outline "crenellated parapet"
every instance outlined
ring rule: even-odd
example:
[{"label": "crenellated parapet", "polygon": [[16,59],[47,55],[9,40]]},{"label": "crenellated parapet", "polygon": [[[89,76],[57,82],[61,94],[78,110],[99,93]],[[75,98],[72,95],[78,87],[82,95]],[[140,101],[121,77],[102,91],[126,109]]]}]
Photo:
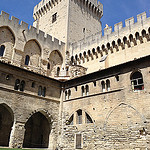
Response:
[{"label": "crenellated parapet", "polygon": [[[21,20],[21,24],[19,19],[12,16],[11,19],[9,15],[9,14],[3,11],[2,11],[0,15],[0,28],[3,32],[7,31],[10,34],[1,39],[0,44],[5,46],[5,50],[4,55],[3,57],[0,57],[0,60],[7,63],[11,63],[13,65],[41,74],[48,76],[55,76],[50,73],[53,72],[56,74],[56,68],[54,71],[54,65],[57,65],[53,62],[49,60],[50,56],[52,52],[57,50],[60,54],[60,55],[63,59],[65,57],[65,53],[64,49],[65,47],[65,43],[64,43],[52,36],[44,33],[44,32],[32,26],[28,26],[28,24],[22,21]],[[32,60],[27,66],[25,63],[26,57],[28,54],[31,60],[32,58]],[[8,39],[4,39],[8,37],[12,36],[13,40],[10,38],[9,42],[5,42],[6,40],[8,41]],[[47,72],[47,67],[49,64],[49,69]],[[61,64],[57,66],[61,67]]]},{"label": "crenellated parapet", "polygon": [[134,17],[128,18],[130,19],[125,20],[125,27],[123,27],[123,23],[121,22],[118,23],[114,25],[114,32],[111,26],[110,28],[107,24],[105,29],[104,30],[104,36],[102,36],[102,32],[97,33],[87,38],[75,43],[71,44],[70,45],[70,52],[72,52],[72,61],[76,62],[77,64],[81,64],[87,62],[91,59],[91,60],[96,59],[99,57],[95,55],[99,55],[102,57],[109,54],[113,54],[117,52],[122,50],[126,50],[127,48],[131,48],[133,47],[141,44],[150,41],[150,17],[147,17],[146,12],[140,13],[142,14],[137,15],[137,21],[136,23]]},{"label": "crenellated parapet", "polygon": [[[60,0],[43,0],[38,4],[34,7],[33,17],[35,21],[36,20],[41,17],[45,14],[52,9],[62,1]],[[102,2],[101,4],[98,0],[98,2],[95,0],[85,0],[81,1],[82,0],[78,1],[81,5],[83,7],[89,8],[88,9],[88,10],[95,14],[96,14],[97,17],[100,18],[103,16],[103,7]]]},{"label": "crenellated parapet", "polygon": [[10,15],[7,13],[3,11],[2,11],[0,15],[0,21],[3,25],[4,26],[9,26],[13,28],[15,30],[19,30],[19,31],[21,30],[27,32],[28,36],[33,37],[31,38],[35,38],[43,43],[55,43],[55,45],[59,45],[64,44],[64,43],[60,41],[54,37],[53,37],[50,35],[49,35],[42,31],[37,29],[38,28],[32,27],[34,26],[29,26],[28,24],[23,21],[22,20],[20,24],[19,25],[20,20],[17,18],[13,16],[12,16],[10,20],[9,17],[10,19]]}]

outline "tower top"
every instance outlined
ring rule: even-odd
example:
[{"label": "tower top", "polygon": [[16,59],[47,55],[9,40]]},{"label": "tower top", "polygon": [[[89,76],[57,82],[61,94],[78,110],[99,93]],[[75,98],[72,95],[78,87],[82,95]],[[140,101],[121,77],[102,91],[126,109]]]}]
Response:
[{"label": "tower top", "polygon": [[[58,3],[62,1],[63,0],[40,0],[42,1],[38,3],[34,8],[33,14],[34,20],[35,20],[44,14],[46,13],[44,12],[46,12],[57,5]],[[83,0],[83,1],[83,3],[85,3],[89,8],[91,7],[94,11],[95,9],[95,13],[99,16],[100,19],[103,15],[103,4],[96,0]],[[82,1],[82,0],[79,0],[81,1]]]}]

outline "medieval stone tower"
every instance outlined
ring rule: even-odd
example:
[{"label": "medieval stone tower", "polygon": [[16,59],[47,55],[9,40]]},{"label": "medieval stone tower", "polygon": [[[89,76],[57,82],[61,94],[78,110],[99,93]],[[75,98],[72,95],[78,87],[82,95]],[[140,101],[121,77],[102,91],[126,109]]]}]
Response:
[{"label": "medieval stone tower", "polygon": [[137,15],[137,21],[132,17],[125,21],[125,27],[121,21],[114,25],[114,30],[108,26],[104,29],[104,34],[102,37],[102,29],[100,20],[103,14],[103,5],[95,0],[42,0],[34,9],[33,15],[34,19],[33,26],[28,27],[28,24],[12,16],[11,18],[6,12],[2,11],[0,15],[0,146],[15,148],[45,148],[48,150],[126,150],[148,150],[150,147],[150,45],[150,19],[145,12]]},{"label": "medieval stone tower", "polygon": [[46,0],[42,0],[39,4],[35,6],[33,16],[35,21],[34,21],[33,25],[37,28],[41,30],[66,43],[73,43],[92,35],[100,31],[101,31],[101,24],[100,20],[103,14],[103,6],[100,2],[98,3],[97,4],[97,0],[92,0],[88,1],[82,0],[84,1],[72,0],[63,0],[65,1],[57,0],[51,0],[53,1]]}]

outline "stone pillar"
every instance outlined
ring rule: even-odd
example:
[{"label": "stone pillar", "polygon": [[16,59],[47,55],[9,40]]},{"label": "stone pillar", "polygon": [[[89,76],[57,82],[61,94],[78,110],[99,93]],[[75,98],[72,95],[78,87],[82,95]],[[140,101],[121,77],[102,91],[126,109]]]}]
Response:
[{"label": "stone pillar", "polygon": [[57,145],[57,139],[55,139],[55,132],[53,128],[52,129],[49,136],[49,144],[48,149],[51,150],[55,150],[55,149]]},{"label": "stone pillar", "polygon": [[25,131],[25,127],[24,129],[25,124],[20,122],[16,122],[16,120],[13,125],[12,130],[10,136],[9,147],[12,148],[22,148],[23,144],[24,137]]}]

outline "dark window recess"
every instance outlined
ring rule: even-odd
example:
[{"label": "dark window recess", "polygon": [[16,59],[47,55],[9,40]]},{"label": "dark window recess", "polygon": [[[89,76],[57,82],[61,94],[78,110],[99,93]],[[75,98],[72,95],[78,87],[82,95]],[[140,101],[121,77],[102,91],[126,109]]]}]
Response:
[{"label": "dark window recess", "polygon": [[52,23],[54,23],[57,19],[57,13],[56,13],[52,15]]},{"label": "dark window recess", "polygon": [[49,71],[50,67],[50,64],[48,63],[47,68]]},{"label": "dark window recess", "polygon": [[77,113],[77,124],[82,124],[82,110],[78,110]]},{"label": "dark window recess", "polygon": [[35,86],[35,82],[32,82],[32,83],[31,87],[34,88]]},{"label": "dark window recess", "polygon": [[93,82],[94,86],[95,88],[96,86],[96,81]]},{"label": "dark window recess", "polygon": [[25,65],[29,65],[30,58],[29,55],[26,55],[25,60]]},{"label": "dark window recess", "polygon": [[4,55],[5,47],[6,46],[2,45],[0,47],[0,56],[3,56]]},{"label": "dark window recess", "polygon": [[86,123],[93,123],[93,122],[90,116],[86,113]]},{"label": "dark window recess", "polygon": [[20,86],[20,91],[24,91],[25,85],[25,81],[21,81]]},{"label": "dark window recess", "polygon": [[42,96],[45,97],[46,95],[46,87],[42,88],[42,86],[39,86],[38,91],[38,96]]},{"label": "dark window recess", "polygon": [[20,80],[18,79],[16,79],[14,88],[15,90],[19,90],[20,84]]},{"label": "dark window recess", "polygon": [[42,94],[42,86],[39,86],[38,91],[38,96],[41,96]]},{"label": "dark window recess", "polygon": [[80,134],[76,134],[76,149],[81,149],[81,141],[82,135]]},{"label": "dark window recess", "polygon": [[136,91],[140,90],[144,90],[144,86],[143,77],[141,73],[140,72],[136,72],[132,74],[134,75],[131,76],[131,85],[133,90]]},{"label": "dark window recess", "polygon": [[69,125],[73,125],[73,121],[74,115],[72,115],[69,120],[67,124]]},{"label": "dark window recess", "polygon": [[44,87],[42,91],[42,96],[45,97],[46,95],[46,87]]},{"label": "dark window recess", "polygon": [[75,87],[75,91],[79,90],[78,89],[76,85]]},{"label": "dark window recess", "polygon": [[119,75],[117,75],[115,77],[117,82],[118,80],[119,82]]}]

